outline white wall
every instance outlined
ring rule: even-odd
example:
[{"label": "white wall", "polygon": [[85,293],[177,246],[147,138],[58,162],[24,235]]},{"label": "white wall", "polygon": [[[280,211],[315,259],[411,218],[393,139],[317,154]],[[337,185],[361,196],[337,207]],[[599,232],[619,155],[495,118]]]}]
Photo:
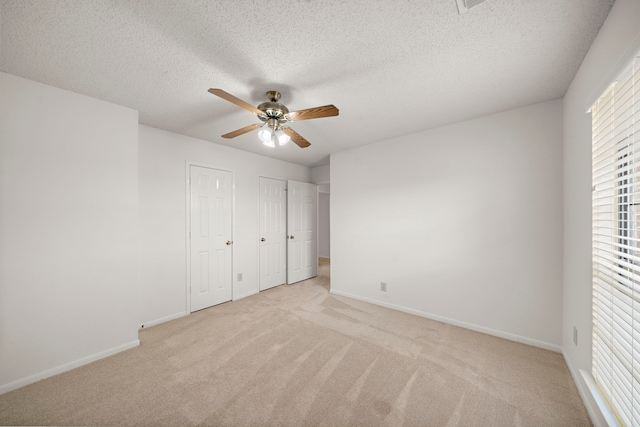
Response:
[{"label": "white wall", "polygon": [[[562,101],[556,100],[419,133],[331,155],[331,224],[332,292],[396,308],[559,351],[561,343],[562,251]],[[388,292],[380,292],[381,281],[387,282]]]},{"label": "white wall", "polygon": [[[590,412],[597,415],[594,422],[601,423],[586,390],[586,385],[577,370],[591,371],[592,295],[591,262],[591,115],[586,113],[589,107],[606,88],[640,47],[640,0],[617,0],[572,83],[564,99],[564,252],[563,345],[563,353]],[[573,344],[573,326],[578,329],[578,346]]]},{"label": "white wall", "polygon": [[[232,171],[234,182],[233,265],[233,295],[235,299],[257,293],[259,289],[259,176],[285,180],[289,179],[306,182],[310,180],[310,168],[276,160],[196,139],[145,126],[139,126],[139,153],[140,251],[139,261],[141,301],[140,323],[147,326],[186,314],[187,295],[186,290],[186,170],[188,161]],[[237,273],[242,273],[243,281],[237,281]]]},{"label": "white wall", "polygon": [[313,183],[320,184],[326,184],[330,182],[330,165],[324,165],[322,166],[315,167],[311,169],[311,178]]},{"label": "white wall", "polygon": [[0,393],[126,348],[137,345],[137,210],[138,116],[136,111],[3,73],[0,77],[0,372]]}]

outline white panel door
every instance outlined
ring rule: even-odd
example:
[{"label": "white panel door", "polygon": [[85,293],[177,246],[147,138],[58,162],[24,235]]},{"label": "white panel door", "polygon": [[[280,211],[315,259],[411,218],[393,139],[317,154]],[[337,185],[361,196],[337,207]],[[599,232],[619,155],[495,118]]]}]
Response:
[{"label": "white panel door", "polygon": [[288,235],[287,262],[287,271],[288,283],[293,283],[317,276],[317,185],[293,181],[287,181],[287,231]]},{"label": "white panel door", "polygon": [[191,312],[232,300],[232,172],[195,166],[190,166],[190,282]]},{"label": "white panel door", "polygon": [[260,291],[265,290],[286,283],[286,246],[287,242],[286,223],[286,181],[264,178],[260,178],[260,276],[259,287]]}]

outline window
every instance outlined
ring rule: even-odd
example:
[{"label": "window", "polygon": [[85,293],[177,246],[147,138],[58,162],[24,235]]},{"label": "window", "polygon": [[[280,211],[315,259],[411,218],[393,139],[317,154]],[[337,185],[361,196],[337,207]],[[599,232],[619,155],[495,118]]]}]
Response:
[{"label": "window", "polygon": [[637,55],[630,67],[612,84],[592,107],[592,173],[593,191],[592,206],[593,238],[593,375],[600,390],[620,422],[628,426],[640,426],[640,59]]}]

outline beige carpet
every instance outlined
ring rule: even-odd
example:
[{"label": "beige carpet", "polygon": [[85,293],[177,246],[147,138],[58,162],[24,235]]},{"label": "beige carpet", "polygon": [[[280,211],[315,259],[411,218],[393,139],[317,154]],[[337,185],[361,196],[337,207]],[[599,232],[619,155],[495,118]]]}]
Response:
[{"label": "beige carpet", "polygon": [[141,346],[0,396],[0,425],[127,425],[184,426],[194,425],[267,426],[589,426],[590,421],[561,355],[403,313],[328,294],[328,265],[322,265],[319,277],[299,284],[281,286],[238,301],[223,304],[140,332]]}]

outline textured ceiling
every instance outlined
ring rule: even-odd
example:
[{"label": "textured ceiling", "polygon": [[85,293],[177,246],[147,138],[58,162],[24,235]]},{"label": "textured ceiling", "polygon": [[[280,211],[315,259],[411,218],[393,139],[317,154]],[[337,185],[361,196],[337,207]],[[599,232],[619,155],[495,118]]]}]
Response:
[{"label": "textured ceiling", "polygon": [[[328,163],[329,154],[389,138],[563,96],[612,5],[613,0],[488,0],[460,16],[455,0],[276,0],[268,1],[228,0],[211,1],[175,0],[0,0],[1,33],[0,70],[138,110],[141,123],[302,165],[314,166]],[[294,123],[290,126],[313,144],[303,150],[292,144],[274,148],[263,147],[255,131],[227,141],[219,135],[259,121],[253,114],[206,92],[211,87],[222,89],[254,105],[266,100],[264,92],[275,89],[282,93],[281,100],[291,111],[333,103],[340,109],[340,116]]]}]

